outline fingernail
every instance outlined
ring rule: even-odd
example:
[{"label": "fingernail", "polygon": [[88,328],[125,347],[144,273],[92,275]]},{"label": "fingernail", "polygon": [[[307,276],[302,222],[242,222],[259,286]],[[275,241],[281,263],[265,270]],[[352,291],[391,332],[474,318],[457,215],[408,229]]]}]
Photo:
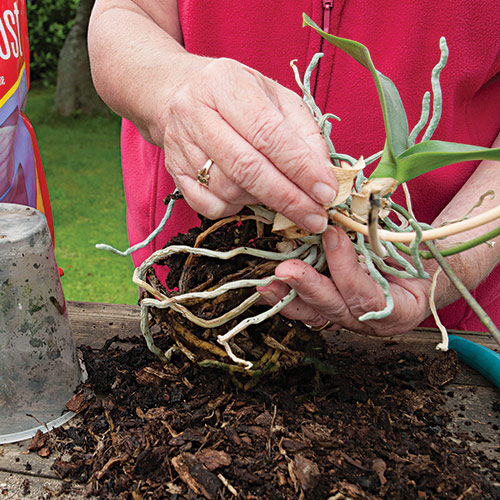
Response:
[{"label": "fingernail", "polygon": [[316,201],[324,205],[328,205],[332,203],[336,196],[336,191],[329,185],[322,182],[318,182],[314,184],[312,190],[312,194]]},{"label": "fingernail", "polygon": [[323,233],[326,229],[328,224],[328,220],[326,216],[324,216],[317,214],[311,214],[306,216],[304,220],[305,228],[311,232],[316,233]]},{"label": "fingernail", "polygon": [[289,276],[285,276],[283,277],[279,277],[280,281],[282,281],[291,287],[295,287],[298,283],[296,279],[293,277]]},{"label": "fingernail", "polygon": [[270,290],[259,290],[260,295],[265,299],[270,302],[276,303],[279,299],[278,298],[274,292]]},{"label": "fingernail", "polygon": [[329,227],[327,231],[326,230],[323,237],[325,248],[329,250],[334,250],[338,247],[339,239],[338,233],[336,228],[332,227]]}]

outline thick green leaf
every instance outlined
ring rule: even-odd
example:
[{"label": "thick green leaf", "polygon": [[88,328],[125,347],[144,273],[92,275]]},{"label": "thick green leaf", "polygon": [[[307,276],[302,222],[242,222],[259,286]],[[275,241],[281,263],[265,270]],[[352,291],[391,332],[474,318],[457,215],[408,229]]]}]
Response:
[{"label": "thick green leaf", "polygon": [[406,182],[414,178],[440,167],[464,161],[479,160],[500,160],[500,148],[493,149],[470,145],[441,141],[425,141],[417,144],[408,149],[397,157],[395,165],[390,162],[385,161],[381,161],[372,175],[372,177],[392,177],[398,180],[399,183]]},{"label": "thick green leaf", "polygon": [[374,80],[381,103],[387,138],[387,142],[386,149],[389,162],[405,151],[408,147],[408,123],[404,107],[397,89],[393,82],[377,70],[374,66],[370,56],[369,50],[361,43],[329,34],[320,29],[306,14],[303,14],[303,25],[311,27],[326,40],[342,50],[352,57],[370,71]]}]

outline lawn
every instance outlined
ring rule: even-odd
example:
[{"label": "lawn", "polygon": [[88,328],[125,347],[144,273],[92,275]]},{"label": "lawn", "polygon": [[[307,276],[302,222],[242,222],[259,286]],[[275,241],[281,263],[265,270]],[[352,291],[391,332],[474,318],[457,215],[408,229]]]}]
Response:
[{"label": "lawn", "polygon": [[117,116],[91,118],[84,116],[65,118],[57,117],[52,109],[54,89],[30,89],[26,113],[35,129],[46,174],[52,205],[55,228],[55,248],[58,265],[65,271],[62,280],[66,300],[133,304],[137,302],[137,289],[131,281],[133,265],[130,257],[120,257],[94,248],[96,243],[107,243],[121,249],[128,247],[125,217],[126,211],[119,156],[119,120]]}]

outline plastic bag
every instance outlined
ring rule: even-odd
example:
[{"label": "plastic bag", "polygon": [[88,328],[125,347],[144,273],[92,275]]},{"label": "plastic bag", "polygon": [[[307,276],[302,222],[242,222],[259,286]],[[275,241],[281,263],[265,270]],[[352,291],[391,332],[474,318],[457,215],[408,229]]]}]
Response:
[{"label": "plastic bag", "polygon": [[46,216],[53,240],[54,234],[49,195],[39,151],[33,128],[23,112],[26,102],[29,86],[29,47],[26,4],[26,0],[0,0],[0,172],[0,203],[15,203],[30,206],[39,210]]}]

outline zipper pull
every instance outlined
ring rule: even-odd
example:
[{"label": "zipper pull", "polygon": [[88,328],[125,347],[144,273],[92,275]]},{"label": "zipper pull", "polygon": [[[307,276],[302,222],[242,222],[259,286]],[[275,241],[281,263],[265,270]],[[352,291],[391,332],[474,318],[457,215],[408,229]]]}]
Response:
[{"label": "zipper pull", "polygon": [[333,6],[333,0],[322,0],[323,8],[323,31],[329,33],[330,23],[330,16],[331,10]]}]

